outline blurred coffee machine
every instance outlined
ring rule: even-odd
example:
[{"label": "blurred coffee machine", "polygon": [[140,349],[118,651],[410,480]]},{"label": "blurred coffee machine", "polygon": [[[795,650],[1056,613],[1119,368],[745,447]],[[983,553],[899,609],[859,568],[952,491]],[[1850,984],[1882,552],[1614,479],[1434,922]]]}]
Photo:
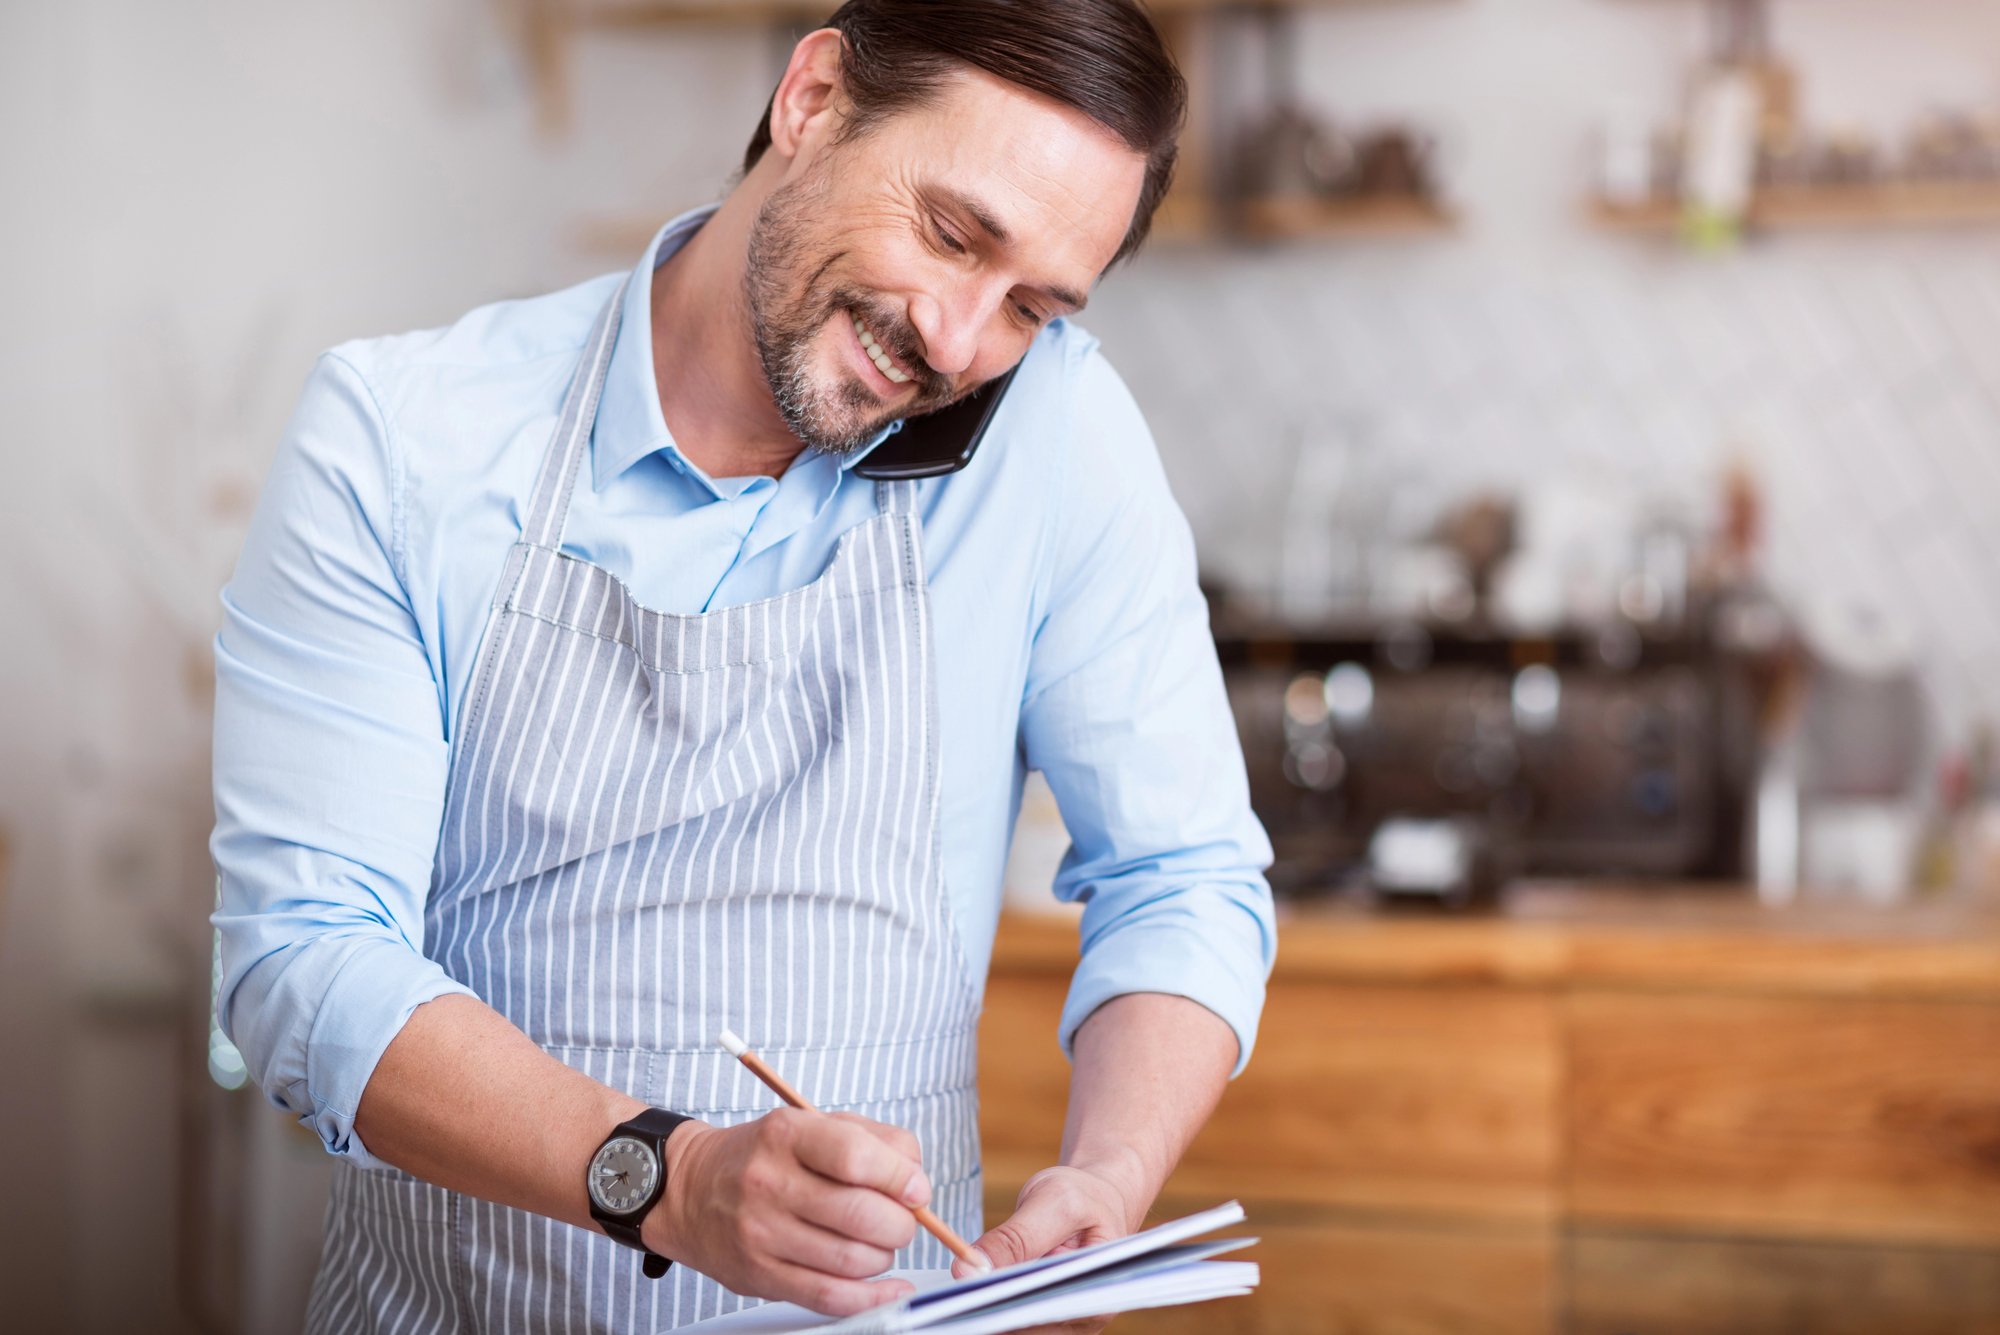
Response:
[{"label": "blurred coffee machine", "polygon": [[[1335,504],[1357,488],[1358,453],[1337,443],[1302,453],[1286,524],[1281,585],[1269,600],[1213,592],[1212,622],[1248,764],[1252,801],[1275,844],[1274,888],[1297,895],[1359,885],[1385,897],[1463,904],[1521,875],[1639,880],[1743,879],[1756,852],[1753,823],[1768,704],[1795,642],[1789,619],[1756,580],[1754,487],[1740,474],[1727,478],[1716,535],[1655,513],[1614,486],[1560,479],[1516,498],[1475,497],[1400,540],[1366,530],[1368,508]],[[1291,560],[1329,531],[1366,554],[1343,561]]]},{"label": "blurred coffee machine", "polygon": [[1272,880],[1279,892],[1304,894],[1358,881],[1390,896],[1463,902],[1512,877],[1527,875],[1678,878],[1740,874],[1744,802],[1754,768],[1754,693],[1728,658],[1689,641],[1647,642],[1626,627],[1589,635],[1519,638],[1405,622],[1368,635],[1218,637],[1218,645],[1248,765],[1252,800],[1278,852]]}]

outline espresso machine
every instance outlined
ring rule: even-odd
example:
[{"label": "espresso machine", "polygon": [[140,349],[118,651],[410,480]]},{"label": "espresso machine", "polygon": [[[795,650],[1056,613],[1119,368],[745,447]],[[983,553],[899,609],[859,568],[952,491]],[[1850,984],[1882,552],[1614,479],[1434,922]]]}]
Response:
[{"label": "espresso machine", "polygon": [[1744,851],[1744,809],[1756,762],[1755,688],[1733,659],[1695,638],[1648,639],[1628,625],[1535,638],[1403,622],[1339,633],[1242,632],[1218,635],[1218,649],[1248,768],[1253,805],[1274,841],[1273,887],[1281,894],[1303,896],[1356,887],[1387,897],[1465,904],[1522,875],[1664,881],[1740,875]]}]

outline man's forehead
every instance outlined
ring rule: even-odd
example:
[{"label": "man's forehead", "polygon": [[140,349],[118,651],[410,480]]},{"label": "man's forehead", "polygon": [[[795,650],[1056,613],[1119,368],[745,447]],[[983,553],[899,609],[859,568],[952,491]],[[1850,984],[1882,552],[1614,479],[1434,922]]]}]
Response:
[{"label": "man's forehead", "polygon": [[1114,255],[1130,223],[1145,175],[1145,158],[1087,115],[1041,94],[975,69],[949,77],[932,100],[908,114],[904,130],[916,182],[936,203],[949,206],[996,245],[1030,247],[1044,255],[1052,249],[1081,270],[1064,276],[1065,302],[1080,294]]}]

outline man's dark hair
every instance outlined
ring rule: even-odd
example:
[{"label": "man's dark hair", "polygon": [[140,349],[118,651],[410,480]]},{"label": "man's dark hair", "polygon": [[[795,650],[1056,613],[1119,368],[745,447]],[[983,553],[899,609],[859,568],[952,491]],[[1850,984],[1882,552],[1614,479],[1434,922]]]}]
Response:
[{"label": "man's dark hair", "polygon": [[[841,75],[851,114],[842,138],[864,132],[893,114],[927,101],[946,78],[967,65],[1084,113],[1148,160],[1137,208],[1114,263],[1139,249],[1170,182],[1187,99],[1186,84],[1152,22],[1133,0],[847,0],[825,24],[844,34]],[[743,159],[746,172],[756,165],[771,142],[769,104]]]}]

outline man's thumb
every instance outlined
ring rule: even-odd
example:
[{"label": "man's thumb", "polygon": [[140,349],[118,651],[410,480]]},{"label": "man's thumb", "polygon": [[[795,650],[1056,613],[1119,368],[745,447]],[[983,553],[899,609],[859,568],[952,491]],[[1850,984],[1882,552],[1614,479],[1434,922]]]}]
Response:
[{"label": "man's thumb", "polygon": [[997,1262],[993,1260],[992,1255],[976,1243],[971,1245],[974,1253],[985,1258],[986,1266],[982,1269],[975,1268],[961,1258],[954,1261],[951,1272],[953,1279],[968,1279],[988,1272],[1010,1262]]},{"label": "man's thumb", "polygon": [[[1014,1214],[979,1238],[973,1245],[999,1267],[1006,1267],[1046,1255],[1077,1232],[1077,1224],[1056,1202],[1061,1193],[1037,1194],[1029,1191]],[[960,1263],[959,1269],[968,1269]]]}]

